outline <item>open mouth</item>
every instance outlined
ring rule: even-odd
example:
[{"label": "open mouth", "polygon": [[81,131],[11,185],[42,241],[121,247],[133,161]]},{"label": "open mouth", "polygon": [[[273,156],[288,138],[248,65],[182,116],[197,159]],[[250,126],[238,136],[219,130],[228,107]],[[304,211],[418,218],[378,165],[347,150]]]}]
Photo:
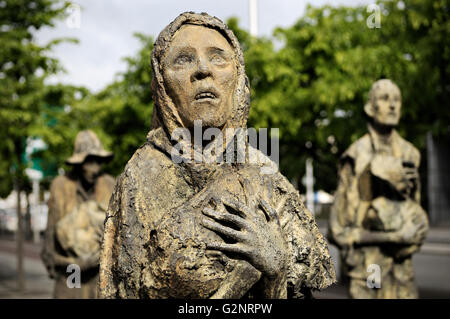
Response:
[{"label": "open mouth", "polygon": [[219,95],[216,89],[212,86],[204,86],[202,87],[201,87],[195,91],[196,94],[194,98],[195,98],[196,101],[209,101],[213,100],[218,99]]},{"label": "open mouth", "polygon": [[214,99],[218,97],[214,94],[215,93],[208,91],[204,91],[206,92],[201,92],[197,94],[196,93],[195,100],[211,99]]}]

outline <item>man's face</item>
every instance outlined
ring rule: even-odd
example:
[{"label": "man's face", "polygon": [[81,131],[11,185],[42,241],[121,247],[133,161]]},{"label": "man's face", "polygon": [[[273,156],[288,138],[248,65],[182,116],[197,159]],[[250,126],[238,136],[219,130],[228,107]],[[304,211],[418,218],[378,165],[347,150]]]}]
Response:
[{"label": "man's face", "polygon": [[194,120],[202,120],[202,126],[222,128],[231,114],[234,88],[236,83],[237,73],[235,62],[235,54],[230,44],[218,31],[201,26],[191,25],[185,25],[177,31],[163,61],[163,75],[169,95],[173,101],[183,122],[187,128],[193,128]]},{"label": "man's face", "polygon": [[98,176],[101,170],[100,162],[97,158],[88,156],[81,166],[81,169],[84,180],[90,184],[94,184],[96,179]]},{"label": "man's face", "polygon": [[380,83],[379,87],[375,91],[374,96],[372,100],[373,110],[373,118],[376,123],[383,125],[393,126],[397,126],[399,122],[401,113],[401,95],[400,91],[397,86],[388,81]]}]

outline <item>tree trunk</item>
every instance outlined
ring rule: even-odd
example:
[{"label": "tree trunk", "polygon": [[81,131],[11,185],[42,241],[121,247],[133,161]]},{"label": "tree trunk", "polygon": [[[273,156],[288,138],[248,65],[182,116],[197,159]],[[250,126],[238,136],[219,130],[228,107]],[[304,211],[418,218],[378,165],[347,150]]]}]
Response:
[{"label": "tree trunk", "polygon": [[23,169],[21,157],[22,151],[21,143],[20,139],[15,141],[15,152],[17,163],[17,167],[15,172],[16,176],[15,184],[17,195],[17,227],[16,236],[17,250],[16,248],[17,256],[17,281],[19,293],[25,290],[24,278],[23,263],[23,243],[24,239],[23,226],[23,221],[21,209],[21,201],[22,175]]},{"label": "tree trunk", "polygon": [[32,238],[31,216],[31,209],[30,196],[27,192],[26,195],[26,203],[27,201],[26,210],[24,224],[24,241],[26,242],[31,240]]},{"label": "tree trunk", "polygon": [[23,220],[21,210],[21,199],[20,197],[21,193],[19,176],[16,181],[17,199],[17,213],[18,221],[16,237],[17,243],[17,278],[18,290],[22,293],[25,289],[24,283],[23,262]]}]

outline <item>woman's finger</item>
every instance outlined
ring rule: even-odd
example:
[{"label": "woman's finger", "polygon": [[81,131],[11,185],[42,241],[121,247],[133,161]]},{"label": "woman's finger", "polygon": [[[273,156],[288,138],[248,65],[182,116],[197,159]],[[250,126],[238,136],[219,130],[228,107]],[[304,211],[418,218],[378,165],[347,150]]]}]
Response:
[{"label": "woman's finger", "polygon": [[233,199],[229,198],[223,198],[222,201],[223,205],[227,208],[231,208],[232,211],[236,212],[239,216],[243,218],[252,216],[253,214],[251,210],[245,205]]},{"label": "woman's finger", "polygon": [[229,227],[221,225],[221,224],[213,220],[207,218],[203,218],[201,222],[202,225],[207,228],[219,234],[225,235],[226,236],[237,241],[242,241],[246,238],[245,237],[240,231],[237,231]]},{"label": "woman's finger", "polygon": [[249,227],[248,222],[244,219],[236,215],[231,214],[227,212],[223,212],[214,210],[208,207],[207,207],[202,210],[202,213],[210,217],[215,219],[215,220],[228,222],[232,223],[240,228],[244,229],[248,229]]},{"label": "woman's finger", "polygon": [[228,252],[240,254],[245,255],[249,255],[249,250],[245,248],[246,247],[240,244],[230,244],[217,242],[213,242],[211,243],[207,243],[207,247],[208,249],[217,250],[224,252]]},{"label": "woman's finger", "polygon": [[266,216],[266,218],[268,221],[275,220],[279,223],[278,219],[278,215],[277,213],[265,200],[261,199],[260,202],[260,207]]}]

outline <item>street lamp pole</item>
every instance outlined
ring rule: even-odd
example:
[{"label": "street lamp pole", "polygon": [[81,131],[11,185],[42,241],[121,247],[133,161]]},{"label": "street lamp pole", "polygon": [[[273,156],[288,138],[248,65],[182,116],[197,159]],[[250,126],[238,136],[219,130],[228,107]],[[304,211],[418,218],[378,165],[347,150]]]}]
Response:
[{"label": "street lamp pole", "polygon": [[315,213],[314,204],[314,181],[313,166],[313,162],[311,158],[307,158],[306,163],[306,197],[307,207],[311,212],[314,216]]},{"label": "street lamp pole", "polygon": [[257,0],[249,0],[249,8],[250,28],[250,34],[253,36],[258,36],[258,13]]}]

